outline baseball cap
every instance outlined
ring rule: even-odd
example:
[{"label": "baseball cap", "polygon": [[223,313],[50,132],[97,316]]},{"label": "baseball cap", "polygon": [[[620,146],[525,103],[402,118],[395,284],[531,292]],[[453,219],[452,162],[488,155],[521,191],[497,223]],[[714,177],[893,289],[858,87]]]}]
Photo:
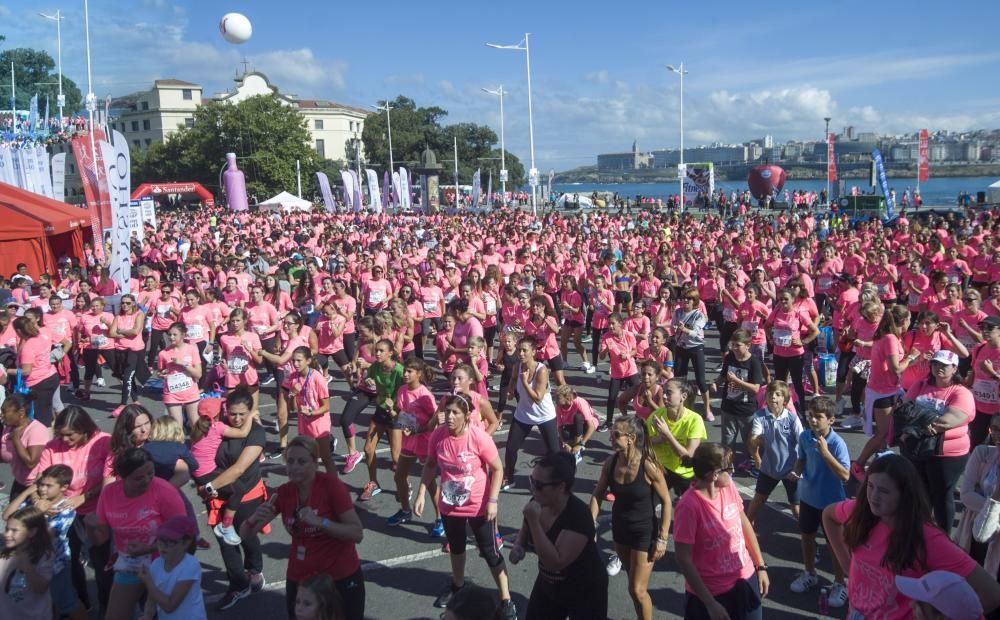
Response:
[{"label": "baseball cap", "polygon": [[198,534],[198,527],[194,521],[189,517],[185,515],[171,517],[159,525],[156,532],[156,537],[168,540],[178,540],[184,538],[195,538]]},{"label": "baseball cap", "polygon": [[980,321],[979,326],[982,327],[991,328],[1000,327],[1000,317],[993,316],[989,316]]},{"label": "baseball cap", "polygon": [[936,352],[931,359],[932,362],[936,362],[944,364],[957,366],[959,362],[958,355],[952,351],[942,349]]},{"label": "baseball cap", "polygon": [[912,600],[927,603],[950,620],[978,620],[983,614],[983,607],[976,593],[964,578],[954,573],[946,571],[933,571],[920,578],[915,578],[900,576],[895,576],[895,584],[899,592]]},{"label": "baseball cap", "polygon": [[291,258],[293,259],[291,260],[304,260],[304,256],[302,254],[298,253],[294,253]]}]

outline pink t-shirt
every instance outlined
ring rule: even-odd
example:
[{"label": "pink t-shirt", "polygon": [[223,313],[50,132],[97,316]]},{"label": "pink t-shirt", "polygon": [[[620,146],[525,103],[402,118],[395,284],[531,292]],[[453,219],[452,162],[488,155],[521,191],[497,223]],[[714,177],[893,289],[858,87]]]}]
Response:
[{"label": "pink t-shirt", "polygon": [[584,398],[577,396],[568,407],[563,407],[557,403],[556,405],[557,421],[557,426],[562,426],[574,424],[575,415],[580,414],[584,419],[587,424],[595,428],[598,426],[599,422],[590,404]]},{"label": "pink t-shirt", "polygon": [[450,435],[446,426],[438,426],[431,435],[428,453],[436,457],[441,478],[440,486],[441,494],[440,510],[443,515],[459,517],[483,517],[486,511],[487,477],[488,464],[498,459],[498,451],[491,437],[483,430],[470,424],[463,435],[455,437]]},{"label": "pink t-shirt", "polygon": [[560,355],[559,345],[556,337],[556,333],[548,323],[547,318],[537,323],[533,320],[529,318],[525,325],[525,335],[535,339],[537,346],[537,359],[540,361],[546,361]]},{"label": "pink t-shirt", "polygon": [[[111,452],[111,434],[97,431],[86,444],[70,449],[61,437],[49,441],[43,451],[38,464],[38,471],[43,471],[54,464],[65,464],[73,470],[73,477],[66,491],[67,498],[80,495],[102,484],[105,471],[105,466]],[[93,512],[97,502],[96,498],[87,501],[76,510],[79,515],[85,515]]]},{"label": "pink t-shirt", "polygon": [[329,399],[330,395],[326,379],[322,373],[310,368],[305,377],[296,371],[287,378],[282,387],[288,391],[295,404],[298,415],[298,421],[299,433],[306,436],[317,438],[330,435],[331,429],[331,420],[329,412],[321,415],[307,415],[302,413],[302,408],[307,408],[312,411],[319,409],[323,400]]},{"label": "pink t-shirt", "polygon": [[[866,618],[877,618],[881,620],[901,620],[912,618],[910,600],[898,592],[895,585],[895,574],[881,564],[889,544],[890,528],[880,521],[870,532],[867,541],[852,550],[848,584],[850,605]],[[927,565],[909,569],[900,574],[907,577],[918,578],[930,572],[940,570],[952,572],[965,578],[978,566],[974,560],[948,539],[947,535],[930,523],[924,523],[923,530],[927,552]],[[842,524],[848,520],[856,500],[846,500],[835,505],[834,519]]]},{"label": "pink t-shirt", "polygon": [[[344,349],[343,335],[343,331],[347,321],[341,314],[334,314],[332,318],[325,316],[321,317],[317,323],[315,329],[317,336],[319,353],[329,355],[333,354]],[[340,332],[335,336],[334,331]]]},{"label": "pink t-shirt", "polygon": [[810,321],[807,315],[803,312],[793,310],[789,312],[777,307],[767,319],[767,325],[772,328],[772,342],[774,355],[784,357],[792,357],[803,355],[805,350],[802,344],[793,344],[794,341],[799,340],[807,332]]},{"label": "pink t-shirt", "polygon": [[192,455],[198,464],[198,469],[192,474],[196,478],[207,475],[216,469],[216,464],[215,460],[217,451],[224,438],[224,433],[227,427],[226,423],[216,420],[211,425],[208,432],[199,440],[191,444],[191,451]]},{"label": "pink t-shirt", "polygon": [[436,399],[428,388],[422,385],[412,391],[405,383],[398,388],[396,395],[396,408],[398,412],[397,421],[401,427],[408,428],[416,432],[408,436],[403,435],[402,446],[403,450],[422,459],[427,457],[430,435],[425,430],[437,407]]},{"label": "pink t-shirt", "polygon": [[186,333],[185,338],[187,342],[192,343],[207,342],[211,334],[210,330],[211,328],[210,324],[212,312],[210,308],[204,304],[194,308],[187,307],[181,312],[180,319],[186,326]]},{"label": "pink t-shirt", "polygon": [[916,400],[918,404],[934,409],[941,415],[946,409],[953,408],[965,413],[965,420],[959,425],[945,431],[941,456],[960,456],[970,453],[970,440],[968,432],[968,425],[975,416],[975,403],[972,392],[963,385],[950,385],[940,388],[923,381],[917,383],[908,390],[905,396],[905,400]]},{"label": "pink t-shirt", "polygon": [[[267,302],[261,302],[260,304],[248,306],[246,309],[248,316],[248,329],[253,331],[259,336],[272,326],[278,324],[279,318],[278,310],[271,304]],[[273,337],[273,333],[272,335],[267,337]]]},{"label": "pink t-shirt", "polygon": [[143,330],[143,325],[136,325],[136,322],[140,315],[137,311],[130,314],[120,314],[116,316],[117,325],[118,331],[130,331],[138,327],[137,333],[132,336],[117,338],[114,342],[114,349],[120,350],[142,351],[145,347],[142,334]]},{"label": "pink t-shirt", "polygon": [[26,386],[31,387],[57,373],[50,359],[52,345],[49,339],[40,335],[23,340],[17,358],[19,367],[30,363],[33,369],[25,379]]},{"label": "pink t-shirt", "polygon": [[[715,500],[706,497],[693,488],[687,489],[674,508],[673,534],[675,543],[692,545],[693,549],[692,559],[705,585],[714,596],[731,590],[740,579],[749,579],[754,573],[754,566],[749,554],[744,536],[742,519],[743,501],[733,483],[719,489]],[[689,586],[685,584],[686,591],[692,592]]]},{"label": "pink t-shirt", "polygon": [[124,482],[118,479],[103,489],[97,503],[96,511],[98,522],[111,528],[115,549],[121,554],[126,553],[129,543],[151,544],[155,539],[155,533],[160,524],[173,517],[186,515],[185,505],[178,490],[167,481],[154,477],[147,491],[138,497],[126,497],[124,490]]},{"label": "pink t-shirt", "polygon": [[243,340],[247,341],[253,351],[261,350],[262,346],[259,336],[255,332],[245,331],[241,336],[229,333],[222,335],[219,339],[225,362],[225,388],[231,389],[241,385],[258,385],[258,376],[251,352],[244,347]]},{"label": "pink t-shirt", "polygon": [[[939,331],[935,331],[929,336],[920,331],[910,332],[904,336],[904,350],[908,355],[918,351],[922,354],[927,353],[935,353],[941,349],[945,339]],[[922,356],[910,364],[903,373],[900,381],[902,389],[907,390],[919,381],[928,377],[930,370],[930,364]]]},{"label": "pink t-shirt", "polygon": [[49,328],[53,336],[53,340],[57,343],[67,339],[72,339],[73,331],[78,323],[76,316],[71,310],[63,310],[58,313],[47,313],[44,319],[45,326]]},{"label": "pink t-shirt", "polygon": [[158,368],[163,378],[163,402],[168,405],[175,404],[185,404],[198,401],[200,397],[197,381],[182,368],[185,363],[197,367],[201,367],[201,358],[196,345],[189,343],[182,343],[179,347],[164,349],[158,353]]},{"label": "pink t-shirt", "polygon": [[904,354],[903,346],[898,337],[893,334],[886,334],[874,342],[871,355],[871,372],[867,387],[874,392],[880,394],[889,394],[895,392],[899,385],[899,375],[891,370],[888,360],[894,355],[901,361]]},{"label": "pink t-shirt", "polygon": [[[0,441],[0,461],[10,463],[15,481],[26,486],[32,484],[39,470],[37,464],[33,469],[29,469],[17,456],[12,437],[13,428],[5,425]],[[38,446],[45,446],[50,440],[49,430],[44,424],[36,420],[30,420],[21,436],[21,444],[27,448]]]},{"label": "pink t-shirt", "polygon": [[470,316],[464,321],[457,321],[452,335],[452,345],[456,348],[467,348],[469,339],[474,336],[483,337],[484,333],[482,326],[479,320],[474,317]]},{"label": "pink t-shirt", "polygon": [[979,366],[983,360],[991,360],[995,372],[1000,371],[1000,348],[995,348],[986,343],[974,350],[972,367],[975,371],[975,376],[972,387],[973,394],[977,411],[989,414],[1000,412],[1000,381],[990,375]]},{"label": "pink t-shirt", "polygon": [[637,352],[637,345],[635,336],[623,330],[621,337],[614,337],[610,331],[602,336],[601,349],[608,352],[610,363],[610,374],[613,379],[619,379],[629,377],[638,373],[638,369],[635,359]]}]

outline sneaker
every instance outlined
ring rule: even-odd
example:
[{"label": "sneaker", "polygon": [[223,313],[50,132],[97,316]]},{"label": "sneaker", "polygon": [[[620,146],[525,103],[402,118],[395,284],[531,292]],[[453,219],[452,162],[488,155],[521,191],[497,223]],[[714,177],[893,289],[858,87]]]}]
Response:
[{"label": "sneaker", "polygon": [[748,473],[753,467],[752,463],[749,459],[742,461],[739,465],[735,466],[737,471],[743,473]]},{"label": "sneaker", "polygon": [[575,462],[578,466],[582,461],[583,459],[582,454],[583,450],[581,450],[574,455],[575,461]]},{"label": "sneaker", "polygon": [[498,553],[504,548],[505,542],[504,538],[502,534],[496,531],[495,536],[495,540]]},{"label": "sneaker", "polygon": [[760,474],[760,470],[755,466],[751,464],[751,465],[747,473],[748,476],[754,479],[759,479]]},{"label": "sneaker", "polygon": [[844,429],[848,429],[859,428],[863,427],[864,423],[863,418],[859,415],[853,414],[845,417],[839,426]]},{"label": "sneaker", "polygon": [[241,544],[242,540],[232,525],[226,527],[220,522],[213,528],[213,532],[226,544],[233,546],[237,546]]},{"label": "sneaker", "polygon": [[449,582],[445,589],[437,596],[433,604],[434,607],[443,609],[447,607],[448,603],[453,595],[465,587],[465,583],[460,587],[456,587],[449,578]]},{"label": "sneaker", "polygon": [[100,377],[95,380],[94,384],[99,387],[105,387],[106,383],[103,377]]},{"label": "sneaker", "polygon": [[233,607],[238,602],[243,599],[248,597],[251,593],[251,589],[248,585],[247,589],[236,591],[228,591],[223,597],[216,608],[219,611],[225,611]]},{"label": "sneaker", "polygon": [[114,409],[111,413],[111,417],[113,418],[117,418],[122,412],[125,407],[125,405],[120,405]]},{"label": "sneaker", "polygon": [[334,376],[331,374],[326,376],[326,382],[329,386],[330,383],[331,385],[334,380]]},{"label": "sneaker", "polygon": [[615,576],[620,572],[622,568],[622,564],[620,559],[617,554],[612,554],[606,565],[606,571],[609,576]]},{"label": "sneaker", "polygon": [[829,589],[828,600],[828,605],[833,608],[839,608],[844,606],[848,600],[848,590],[845,584],[840,583],[836,583]]},{"label": "sneaker", "polygon": [[410,511],[399,510],[399,511],[387,519],[387,525],[394,526],[409,522],[412,520],[412,512]]},{"label": "sneaker", "polygon": [[383,491],[381,489],[375,482],[371,481],[366,484],[361,493],[359,499],[361,501],[368,501]]},{"label": "sneaker", "polygon": [[272,384],[276,381],[275,380],[274,376],[269,374],[265,378],[260,381],[260,385],[268,385]]},{"label": "sneaker", "polygon": [[283,458],[285,449],[279,446],[279,447],[266,454],[266,458],[271,460],[275,460]]},{"label": "sneaker", "polygon": [[508,491],[514,486],[512,481],[505,478],[502,482],[500,489],[502,491]]},{"label": "sneaker", "polygon": [[262,573],[250,572],[248,570],[248,577],[250,581],[250,587],[251,593],[256,593],[262,591],[266,585],[266,579]]},{"label": "sneaker", "polygon": [[602,432],[600,433],[608,432],[610,429],[610,425],[605,422],[599,425],[597,429],[597,432]]},{"label": "sneaker", "polygon": [[836,417],[843,417],[846,405],[846,400],[843,398],[841,398],[836,401]]},{"label": "sneaker", "polygon": [[597,369],[594,365],[588,363],[586,366],[585,370],[586,374],[595,374]]},{"label": "sneaker", "polygon": [[445,533],[445,530],[442,519],[439,519],[434,522],[433,526],[430,531],[431,535],[436,538],[444,537]]},{"label": "sneaker", "polygon": [[581,342],[587,343],[591,343],[592,341],[592,336],[588,334],[584,334],[581,339]]},{"label": "sneaker", "polygon": [[499,617],[503,620],[518,620],[517,610],[515,604],[512,599],[502,600],[499,612]]},{"label": "sneaker", "polygon": [[714,414],[710,411],[706,413],[706,421],[710,422],[714,422],[716,418]]},{"label": "sneaker", "polygon": [[350,474],[354,470],[357,465],[363,458],[363,453],[359,451],[352,453],[346,457],[345,463],[341,470],[343,474]]},{"label": "sneaker", "polygon": [[791,591],[797,593],[803,593],[818,585],[819,581],[818,577],[815,573],[802,572],[790,585]]}]

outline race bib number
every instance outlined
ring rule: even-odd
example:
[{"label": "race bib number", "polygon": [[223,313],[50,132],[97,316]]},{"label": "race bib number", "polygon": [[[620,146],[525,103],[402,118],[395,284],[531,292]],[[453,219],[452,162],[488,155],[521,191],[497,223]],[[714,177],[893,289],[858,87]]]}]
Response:
[{"label": "race bib number", "polygon": [[249,367],[249,360],[243,356],[235,355],[227,358],[227,369],[230,374],[242,374]]},{"label": "race bib number", "polygon": [[757,332],[758,328],[757,321],[746,320],[741,323],[741,328],[748,332],[751,336],[755,336]]},{"label": "race bib number", "polygon": [[785,329],[775,329],[773,332],[775,346],[788,347],[792,347],[792,331]]},{"label": "race bib number", "polygon": [[444,481],[441,486],[441,498],[443,502],[451,506],[459,507],[465,505],[469,500],[471,495],[471,491],[474,481],[473,477],[469,476],[462,479],[457,479]]},{"label": "race bib number", "polygon": [[195,323],[187,326],[186,331],[186,338],[189,340],[201,340],[204,336],[204,330],[202,325]]},{"label": "race bib number", "polygon": [[916,293],[910,293],[908,296],[908,305],[915,306],[919,305],[920,299],[920,295]]},{"label": "race bib number", "polygon": [[368,297],[369,305],[376,305],[380,303],[385,299],[385,295],[384,291],[378,290],[371,290]]},{"label": "race bib number", "polygon": [[107,337],[103,335],[94,335],[90,337],[90,342],[93,347],[99,348],[105,346],[107,343]]},{"label": "race bib number", "polygon": [[491,297],[487,297],[485,300],[486,313],[489,315],[494,315],[497,311],[497,306],[496,301]]},{"label": "race bib number", "polygon": [[184,373],[172,373],[167,376],[166,384],[167,391],[171,393],[178,393],[192,388],[194,385],[192,378]]},{"label": "race bib number", "polygon": [[257,326],[253,326],[253,330],[259,335],[263,335],[267,330],[269,326],[263,325],[255,325]]},{"label": "race bib number", "polygon": [[887,296],[889,293],[889,283],[878,283],[877,286],[877,292],[880,297]]},{"label": "race bib number", "polygon": [[818,286],[819,290],[825,291],[829,289],[832,285],[832,279],[828,276],[821,276],[818,280]]},{"label": "race bib number", "polygon": [[725,322],[731,322],[729,323],[735,322],[736,318],[736,309],[729,307],[723,307],[723,317]]},{"label": "race bib number", "polygon": [[438,311],[438,305],[436,301],[424,301],[423,304],[424,311],[429,313]]},{"label": "race bib number", "polygon": [[994,379],[983,379],[975,379],[972,387],[972,391],[975,399],[981,403],[992,404],[997,404],[1000,400],[998,396],[1000,382]]}]

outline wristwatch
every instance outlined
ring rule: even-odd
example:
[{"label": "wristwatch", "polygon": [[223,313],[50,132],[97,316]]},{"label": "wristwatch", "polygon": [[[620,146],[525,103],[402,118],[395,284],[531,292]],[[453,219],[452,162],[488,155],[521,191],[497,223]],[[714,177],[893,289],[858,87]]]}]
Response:
[{"label": "wristwatch", "polygon": [[755,568],[756,572],[767,571],[769,570],[768,566],[765,564],[761,564]]}]

